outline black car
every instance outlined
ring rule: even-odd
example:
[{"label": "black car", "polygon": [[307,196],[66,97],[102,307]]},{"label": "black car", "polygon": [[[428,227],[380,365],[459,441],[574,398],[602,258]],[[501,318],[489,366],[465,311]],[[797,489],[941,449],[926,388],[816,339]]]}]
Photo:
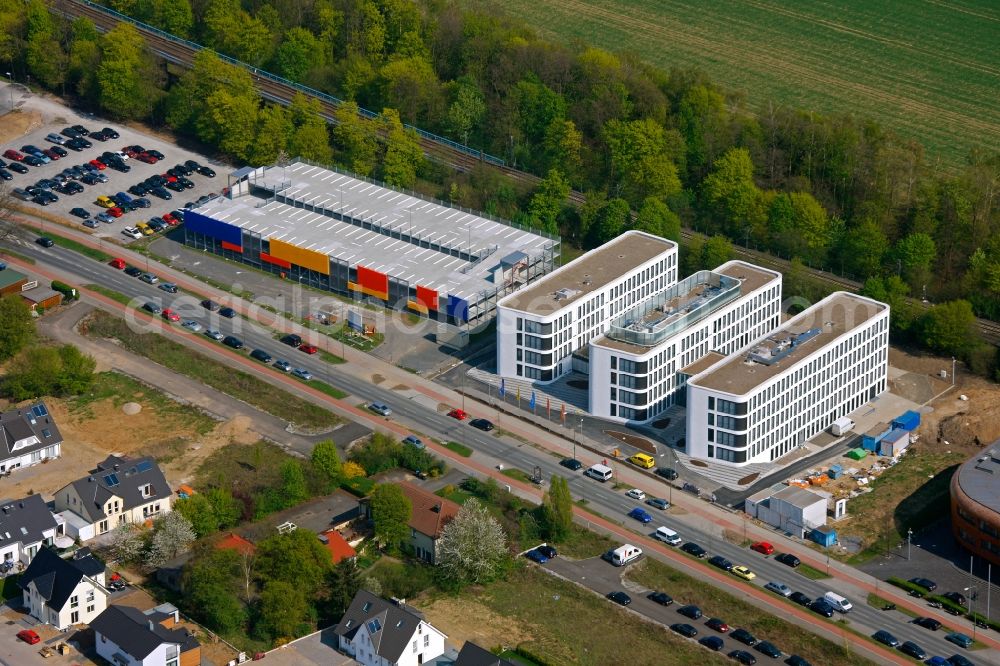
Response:
[{"label": "black car", "polygon": [[664,592],[655,591],[646,596],[647,598],[654,602],[663,606],[670,606],[673,602],[672,597]]},{"label": "black car", "polygon": [[129,187],[128,192],[136,197],[140,197],[145,194],[149,191],[143,184],[137,184]]},{"label": "black car", "polygon": [[180,177],[182,178],[178,178],[178,183],[182,185],[184,189],[193,189],[195,185],[193,181],[185,177]]},{"label": "black car", "polygon": [[220,307],[218,303],[208,299],[201,301],[201,306],[207,310],[213,312],[218,311]]},{"label": "black car", "polygon": [[793,568],[798,567],[801,563],[800,559],[792,554],[786,553],[782,553],[775,556],[774,559],[779,562]]},{"label": "black car", "polygon": [[557,549],[550,545],[541,545],[536,548],[536,550],[549,559],[553,559],[557,557],[558,553]]},{"label": "black car", "polygon": [[151,156],[159,160],[163,160],[165,155],[159,151],[154,149],[150,149],[145,151]]},{"label": "black car", "polygon": [[172,194],[163,187],[161,186],[156,186],[150,191],[153,195],[165,200],[169,200],[172,199]]},{"label": "black car", "polygon": [[728,654],[728,657],[746,666],[752,666],[756,664],[756,658],[750,653],[743,650],[734,650]]},{"label": "black car", "polygon": [[788,666],[811,666],[811,664],[804,658],[798,655],[793,654],[786,659],[785,662]]},{"label": "black car", "polygon": [[729,627],[727,623],[723,620],[719,618],[711,618],[706,622],[706,626],[720,633],[726,633],[729,631]]},{"label": "black car", "polygon": [[132,266],[125,266],[124,273],[132,277],[138,277],[142,275],[143,271],[136,267]]},{"label": "black car", "polygon": [[753,646],[759,641],[750,632],[743,628],[739,628],[731,632],[730,635],[733,639],[748,646]]},{"label": "black car", "polygon": [[606,595],[608,599],[622,606],[628,606],[631,602],[631,597],[624,592],[620,591],[613,591]]},{"label": "black car", "polygon": [[226,318],[230,318],[230,319],[234,318],[238,315],[235,310],[229,307],[224,307],[218,311],[220,315]]},{"label": "black car", "polygon": [[834,613],[834,607],[823,599],[818,599],[807,605],[809,609],[827,618],[831,618]]},{"label": "black car", "polygon": [[760,641],[754,647],[754,649],[767,656],[773,658],[779,658],[782,654],[781,650],[768,641]]},{"label": "black car", "polygon": [[13,179],[13,175],[8,171],[6,169],[0,168],[0,178],[8,181]]},{"label": "black car", "polygon": [[234,349],[241,349],[244,347],[244,343],[239,339],[234,336],[226,336],[222,341],[225,345],[229,346]]},{"label": "black car", "polygon": [[66,129],[72,130],[78,136],[88,136],[89,132],[86,128],[78,124]]},{"label": "black car", "polygon": [[133,203],[136,207],[141,208],[150,208],[151,202],[147,198],[141,197],[134,200]]},{"label": "black car", "polygon": [[43,236],[36,239],[36,243],[43,247],[49,248],[54,246],[54,242],[50,237]]},{"label": "black car", "polygon": [[708,563],[716,567],[726,571],[731,571],[733,567],[733,563],[727,559],[719,555],[711,557],[708,561]]},{"label": "black car", "polygon": [[678,474],[673,468],[663,467],[659,467],[656,471],[657,475],[670,480],[674,480],[678,478]]},{"label": "black car", "polygon": [[671,630],[686,637],[691,638],[697,636],[698,632],[693,626],[685,623],[675,623],[670,626]]},{"label": "black car", "polygon": [[208,177],[216,177],[216,172],[210,168],[206,166],[202,166],[195,170],[201,175]]},{"label": "black car", "polygon": [[968,659],[962,655],[956,654],[947,659],[948,663],[952,666],[974,666],[972,662]]},{"label": "black car", "polygon": [[32,202],[38,205],[44,206],[48,206],[51,202],[48,198],[41,196],[35,196],[32,200]]},{"label": "black car", "polygon": [[932,631],[937,631],[942,625],[942,623],[936,619],[931,617],[919,617],[912,621],[915,624]]},{"label": "black car", "polygon": [[24,159],[23,158],[23,163],[33,167],[39,167],[44,166],[45,162],[39,158],[33,155],[26,155]]},{"label": "black car", "polygon": [[201,167],[200,163],[194,160],[188,160],[184,161],[184,166],[190,170],[189,173],[195,171]]},{"label": "black car", "polygon": [[689,554],[699,558],[703,558],[707,556],[707,551],[699,545],[693,542],[686,542],[681,546],[681,550]]},{"label": "black car", "polygon": [[800,592],[796,591],[791,594],[788,598],[795,603],[803,606],[807,606],[812,603],[812,599],[806,595]]},{"label": "black car", "polygon": [[686,605],[677,609],[677,612],[682,615],[691,619],[696,620],[700,619],[703,615],[701,609],[695,605]]},{"label": "black car", "polygon": [[104,142],[113,137],[108,136],[103,130],[99,130],[90,134],[90,137],[99,141]]},{"label": "black car", "polygon": [[486,419],[481,418],[477,418],[470,421],[470,425],[476,428],[486,432],[493,430],[495,427],[493,423]]},{"label": "black car", "polygon": [[120,137],[119,133],[113,129],[109,127],[104,127],[101,131],[107,139],[119,139]]},{"label": "black car", "polygon": [[175,192],[182,192],[185,188],[183,184],[179,180],[174,182],[168,182],[165,186],[166,188]]},{"label": "black car", "polygon": [[937,587],[936,583],[929,579],[921,577],[909,578],[909,582],[913,584],[921,587],[929,591],[934,591]]},{"label": "black car", "polygon": [[900,643],[896,637],[895,637],[889,632],[885,630],[878,630],[871,636],[874,640],[890,647],[897,647]]},{"label": "black car", "polygon": [[921,661],[927,658],[927,653],[917,644],[911,641],[905,641],[898,648],[901,652],[913,658]]},{"label": "black car", "polygon": [[250,357],[256,360],[258,360],[264,363],[272,363],[273,358],[270,354],[263,350],[259,349],[255,349],[250,353]]},{"label": "black car", "polygon": [[292,347],[297,347],[301,345],[303,341],[300,335],[295,334],[288,334],[281,338],[281,342]]},{"label": "black car", "polygon": [[701,638],[698,642],[703,646],[714,651],[720,651],[724,646],[724,641],[717,636],[708,636]]},{"label": "black car", "polygon": [[573,471],[577,471],[583,468],[583,464],[579,460],[572,458],[566,458],[561,460],[559,464]]},{"label": "black car", "polygon": [[941,596],[958,605],[966,605],[966,598],[961,593],[955,592],[948,592]]},{"label": "black car", "polygon": [[179,163],[173,168],[180,174],[178,175],[187,176],[195,172],[195,168],[191,167],[186,164]]},{"label": "black car", "polygon": [[89,185],[97,185],[100,181],[96,175],[89,172],[84,174],[80,178],[80,182]]},{"label": "black car", "polygon": [[70,211],[71,214],[85,220],[90,218],[91,216],[89,212],[82,208],[76,207]]},{"label": "black car", "polygon": [[70,139],[78,137],[82,135],[73,127],[68,127],[63,129],[60,133],[65,137]]},{"label": "black car", "polygon": [[18,162],[13,162],[8,165],[9,170],[13,171],[20,174],[24,174],[29,172],[29,169],[22,164]]},{"label": "black car", "polygon": [[51,146],[47,149],[53,153],[61,157],[65,157],[69,154],[66,150],[59,146]]}]

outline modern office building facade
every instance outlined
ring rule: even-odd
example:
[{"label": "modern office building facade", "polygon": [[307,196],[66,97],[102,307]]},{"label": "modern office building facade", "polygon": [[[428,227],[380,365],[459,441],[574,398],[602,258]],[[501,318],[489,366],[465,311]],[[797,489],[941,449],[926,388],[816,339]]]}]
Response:
[{"label": "modern office building facade", "polygon": [[605,333],[610,323],[626,312],[640,306],[677,282],[677,245],[673,242],[641,231],[629,231],[559,268],[528,286],[500,300],[497,305],[497,371],[500,376],[549,383],[573,370],[574,352],[586,351],[589,342]]},{"label": "modern office building facade", "polygon": [[387,307],[403,309],[455,325],[473,327],[491,321],[497,301],[556,268],[560,246],[559,238],[402,192],[348,174],[297,161],[286,166],[243,168],[230,175],[228,193],[184,213],[184,243],[281,276],[294,282],[355,297]]},{"label": "modern office building facade", "polygon": [[750,347],[710,363],[688,379],[686,426],[687,453],[697,459],[732,465],[771,462],[783,456],[851,412],[884,392],[887,388],[889,308],[886,304],[845,292],[836,292],[799,314]]},{"label": "modern office building facade", "polygon": [[683,404],[688,367],[706,358],[717,359],[730,354],[777,327],[780,322],[781,274],[739,261],[731,261],[712,271],[698,271],[613,320],[605,334],[589,343],[589,410],[592,415],[619,422],[637,424],[651,421],[674,404]]},{"label": "modern office building facade", "polygon": [[984,451],[978,453],[961,465],[952,477],[950,486],[951,500],[951,522],[953,534],[963,548],[991,563],[1000,565],[1000,495],[997,490],[1000,477],[1000,440],[996,440]]}]

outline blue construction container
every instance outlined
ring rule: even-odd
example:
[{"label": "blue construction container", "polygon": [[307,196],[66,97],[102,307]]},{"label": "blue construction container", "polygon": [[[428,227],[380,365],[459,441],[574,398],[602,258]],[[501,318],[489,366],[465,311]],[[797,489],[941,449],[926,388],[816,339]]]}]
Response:
[{"label": "blue construction container", "polygon": [[830,467],[827,473],[830,479],[836,479],[840,478],[843,474],[843,470],[842,465],[836,464]]},{"label": "blue construction container", "polygon": [[832,528],[826,526],[822,526],[813,529],[809,534],[809,539],[824,547],[830,547],[835,545],[837,541],[836,531]]},{"label": "blue construction container", "polygon": [[879,423],[863,435],[862,440],[862,448],[868,451],[877,452],[879,442],[892,431],[892,425],[885,423]]},{"label": "blue construction container", "polygon": [[889,434],[882,438],[878,445],[878,455],[886,457],[893,457],[898,455],[904,451],[910,442],[910,432],[904,429],[893,429]]},{"label": "blue construction container", "polygon": [[919,427],[921,419],[919,412],[911,410],[906,412],[891,422],[893,427],[894,428],[909,431],[914,431]]}]

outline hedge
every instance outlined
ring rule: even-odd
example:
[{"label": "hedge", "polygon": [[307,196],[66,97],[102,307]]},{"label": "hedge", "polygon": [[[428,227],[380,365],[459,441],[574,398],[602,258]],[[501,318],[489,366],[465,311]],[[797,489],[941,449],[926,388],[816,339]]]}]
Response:
[{"label": "hedge", "polygon": [[58,281],[52,281],[51,286],[52,289],[61,293],[64,295],[65,300],[74,300],[79,298],[79,290],[65,283]]},{"label": "hedge", "polygon": [[375,480],[367,477],[360,476],[342,480],[340,486],[345,490],[358,497],[363,498],[369,496],[373,490],[376,484]]}]

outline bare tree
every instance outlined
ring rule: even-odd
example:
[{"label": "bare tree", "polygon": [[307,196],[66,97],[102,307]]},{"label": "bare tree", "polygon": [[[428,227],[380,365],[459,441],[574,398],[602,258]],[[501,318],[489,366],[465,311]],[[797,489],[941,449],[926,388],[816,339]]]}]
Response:
[{"label": "bare tree", "polygon": [[479,501],[474,498],[465,503],[452,521],[446,525],[440,538],[437,562],[448,579],[457,584],[480,583],[494,579],[503,570],[508,558],[507,537],[501,525]]},{"label": "bare tree", "polygon": [[252,601],[251,589],[253,580],[253,575],[255,560],[255,553],[248,548],[241,550],[240,567],[240,571],[245,589],[245,602],[249,605]]}]

